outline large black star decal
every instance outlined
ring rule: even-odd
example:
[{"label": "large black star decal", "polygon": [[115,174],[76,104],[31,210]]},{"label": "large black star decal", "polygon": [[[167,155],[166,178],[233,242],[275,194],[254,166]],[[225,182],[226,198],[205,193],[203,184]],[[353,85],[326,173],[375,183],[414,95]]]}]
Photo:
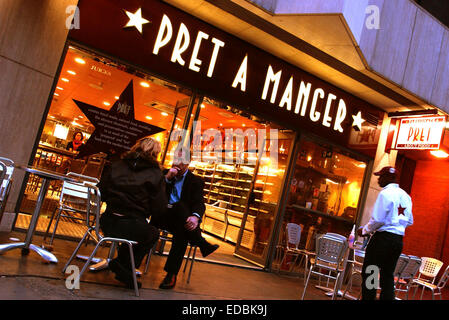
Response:
[{"label": "large black star decal", "polygon": [[130,149],[138,139],[164,131],[165,129],[135,120],[133,90],[133,82],[132,79],[128,85],[114,104],[109,111],[75,100],[73,100],[89,120],[94,126],[95,130],[82,148],[76,158],[82,158],[96,153],[103,152],[107,154],[120,154]]},{"label": "large black star decal", "polygon": [[406,208],[404,208],[400,205],[399,204],[398,211],[398,217],[399,215],[403,215],[405,216],[404,212]]}]

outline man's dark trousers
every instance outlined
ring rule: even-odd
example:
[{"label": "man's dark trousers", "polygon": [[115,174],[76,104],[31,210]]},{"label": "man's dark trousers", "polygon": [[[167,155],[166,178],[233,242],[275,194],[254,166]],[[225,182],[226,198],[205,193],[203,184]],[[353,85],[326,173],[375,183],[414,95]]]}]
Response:
[{"label": "man's dark trousers", "polygon": [[[376,232],[370,240],[366,249],[363,267],[362,268],[362,277],[363,281],[362,286],[362,300],[376,300],[376,288],[367,288],[367,278],[373,276],[372,272],[367,274],[366,270],[368,266],[377,266],[380,274],[379,284],[381,289],[380,300],[395,300],[394,279],[394,271],[399,257],[402,251],[403,243],[403,237],[399,235],[388,232]],[[369,278],[368,282],[372,283]]]},{"label": "man's dark trousers", "polygon": [[181,267],[186,249],[189,241],[192,245],[196,245],[200,246],[206,243],[205,239],[201,236],[201,230],[199,226],[193,231],[188,231],[185,227],[186,219],[191,215],[187,207],[181,201],[174,204],[172,208],[168,208],[166,214],[159,216],[152,216],[150,223],[153,225],[161,229],[166,230],[173,234],[172,245],[164,267],[164,269],[167,273],[171,273],[177,275]]}]

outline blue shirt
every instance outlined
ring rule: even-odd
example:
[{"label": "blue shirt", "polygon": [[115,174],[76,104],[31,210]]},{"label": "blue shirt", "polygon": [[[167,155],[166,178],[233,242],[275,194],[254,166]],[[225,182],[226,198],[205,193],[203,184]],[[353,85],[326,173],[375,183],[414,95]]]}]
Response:
[{"label": "blue shirt", "polygon": [[[181,194],[186,175],[188,171],[187,169],[181,178],[179,178],[175,177],[172,181],[166,179],[166,183],[173,184],[173,187],[169,197],[169,204],[173,204],[179,202],[181,199]],[[195,213],[195,212],[191,214],[197,217],[201,220],[201,216],[197,213]]]},{"label": "blue shirt", "polygon": [[187,169],[181,178],[179,178],[175,177],[172,181],[167,181],[167,183],[173,184],[172,192],[170,193],[169,202],[171,204],[178,203],[181,199],[181,194],[184,181],[188,171]]}]

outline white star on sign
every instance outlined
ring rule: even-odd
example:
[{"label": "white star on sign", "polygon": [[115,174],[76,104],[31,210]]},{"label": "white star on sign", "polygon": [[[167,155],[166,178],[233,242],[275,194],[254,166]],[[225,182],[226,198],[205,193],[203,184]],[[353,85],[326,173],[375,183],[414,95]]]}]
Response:
[{"label": "white star on sign", "polygon": [[366,121],[361,117],[361,111],[359,111],[356,116],[352,115],[353,119],[353,124],[351,125],[355,128],[356,126],[360,132],[362,128],[362,123]]},{"label": "white star on sign", "polygon": [[125,12],[129,18],[130,19],[125,28],[128,27],[136,27],[141,34],[142,34],[142,25],[151,22],[147,20],[143,18],[142,19],[141,8],[139,8],[134,14],[130,12],[125,10]]}]

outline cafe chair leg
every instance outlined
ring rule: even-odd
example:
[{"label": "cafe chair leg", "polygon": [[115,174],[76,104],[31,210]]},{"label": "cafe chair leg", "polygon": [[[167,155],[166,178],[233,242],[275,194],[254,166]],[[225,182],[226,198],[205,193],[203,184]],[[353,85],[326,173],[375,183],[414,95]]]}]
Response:
[{"label": "cafe chair leg", "polygon": [[62,270],[62,271],[64,274],[67,268],[73,260],[78,252],[83,242],[86,241],[87,237],[88,237],[89,231],[86,231],[84,235],[80,242],[78,244],[76,248],[69,259],[66,264]]}]

